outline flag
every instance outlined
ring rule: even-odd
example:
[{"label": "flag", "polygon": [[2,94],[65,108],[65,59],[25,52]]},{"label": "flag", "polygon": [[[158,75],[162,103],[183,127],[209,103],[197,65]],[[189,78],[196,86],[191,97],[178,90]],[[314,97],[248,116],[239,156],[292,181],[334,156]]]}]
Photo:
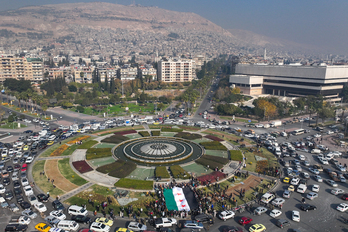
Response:
[{"label": "flag", "polygon": [[189,188],[185,188],[175,187],[171,189],[165,189],[163,193],[165,198],[166,204],[168,210],[187,211],[193,210],[197,208],[198,204],[196,199],[191,189]]}]

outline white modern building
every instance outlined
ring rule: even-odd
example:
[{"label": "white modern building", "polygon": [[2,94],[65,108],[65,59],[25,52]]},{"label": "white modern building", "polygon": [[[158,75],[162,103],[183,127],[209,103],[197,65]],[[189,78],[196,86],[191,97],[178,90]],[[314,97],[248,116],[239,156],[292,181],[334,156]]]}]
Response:
[{"label": "white modern building", "polygon": [[250,95],[256,95],[251,91],[253,87],[262,87],[262,93],[267,94],[283,96],[290,96],[294,97],[298,96],[315,95],[321,94],[332,101],[340,101],[339,94],[342,90],[344,84],[348,82],[348,66],[343,65],[331,66],[326,65],[312,66],[290,65],[263,65],[241,64],[237,64],[235,68],[235,75],[230,75],[230,83],[239,87],[250,88],[250,90],[244,90],[243,91],[246,95],[248,91]]},{"label": "white modern building", "polygon": [[164,59],[158,62],[158,79],[159,81],[168,82],[191,82],[195,77],[195,64],[194,60],[186,59]]}]

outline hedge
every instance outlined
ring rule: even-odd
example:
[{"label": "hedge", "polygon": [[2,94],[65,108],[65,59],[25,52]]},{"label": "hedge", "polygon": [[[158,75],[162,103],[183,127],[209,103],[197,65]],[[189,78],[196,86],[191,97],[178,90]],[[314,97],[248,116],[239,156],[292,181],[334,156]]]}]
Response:
[{"label": "hedge", "polygon": [[224,141],[224,140],[215,136],[211,135],[207,135],[204,137],[212,140],[215,141]]},{"label": "hedge", "polygon": [[161,130],[163,132],[182,132],[183,130],[184,129],[176,128],[166,127],[162,127]]},{"label": "hedge", "polygon": [[115,187],[125,188],[134,189],[148,190],[152,190],[153,188],[153,181],[138,180],[132,179],[128,179],[122,178],[124,179],[121,179],[117,182],[115,183]]},{"label": "hedge", "polygon": [[229,151],[231,160],[237,161],[241,161],[242,163],[243,159],[243,156],[241,151],[239,150],[231,150]]},{"label": "hedge", "polygon": [[125,141],[131,139],[127,137],[122,135],[114,134],[116,135],[113,135],[109,137],[102,140],[101,142],[108,143],[113,143],[117,144]]},{"label": "hedge", "polygon": [[148,131],[139,131],[138,133],[143,137],[149,137],[150,135]]},{"label": "hedge", "polygon": [[173,137],[175,137],[191,140],[200,139],[203,137],[199,134],[193,133],[184,132],[180,132],[178,133]]},{"label": "hedge", "polygon": [[135,133],[137,133],[137,131],[133,129],[132,130],[128,130],[120,131],[113,133],[116,135],[125,135]]},{"label": "hedge", "polygon": [[204,155],[199,159],[195,161],[198,164],[200,164],[204,166],[204,167],[208,167],[208,164],[210,169],[215,169],[217,167],[219,169],[221,169],[225,164],[229,162],[229,160],[225,158],[221,157],[206,155]]},{"label": "hedge", "polygon": [[210,142],[201,142],[200,145],[205,146],[203,147],[207,150],[220,150],[227,151],[227,148],[218,141],[214,141]]},{"label": "hedge", "polygon": [[151,131],[151,135],[154,136],[160,136],[161,131]]},{"label": "hedge", "polygon": [[122,160],[118,160],[113,163],[102,166],[97,168],[97,171],[101,172],[105,174],[108,173],[108,175],[118,178],[124,178],[130,174],[130,173],[136,169],[136,164],[132,162],[128,161],[127,162]]},{"label": "hedge", "polygon": [[170,166],[170,170],[172,174],[172,175],[174,178],[187,179],[191,178],[191,175],[186,172],[181,166],[177,165],[172,165],[174,166]]},{"label": "hedge", "polygon": [[157,177],[166,178],[170,178],[170,176],[166,167],[162,166],[158,167],[156,167],[155,172],[155,176]]},{"label": "hedge", "polygon": [[98,143],[98,141],[92,140],[89,141],[82,143],[83,144],[79,146],[78,149],[86,149],[90,148],[96,144]]},{"label": "hedge", "polygon": [[109,157],[112,155],[111,150],[111,148],[89,148],[86,152],[86,159],[88,160],[100,158]]}]

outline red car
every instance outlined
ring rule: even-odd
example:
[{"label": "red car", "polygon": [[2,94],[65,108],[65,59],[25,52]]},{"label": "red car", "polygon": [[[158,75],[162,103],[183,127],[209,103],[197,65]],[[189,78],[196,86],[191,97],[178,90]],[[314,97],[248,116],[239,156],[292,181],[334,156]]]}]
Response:
[{"label": "red car", "polygon": [[347,194],[343,194],[341,198],[344,200],[348,200],[348,194],[346,193]]},{"label": "red car", "polygon": [[243,217],[238,221],[240,223],[238,224],[244,225],[242,226],[249,224],[252,220],[252,218],[248,217]]},{"label": "red car", "polygon": [[27,164],[23,164],[21,168],[21,172],[25,172],[27,169]]}]

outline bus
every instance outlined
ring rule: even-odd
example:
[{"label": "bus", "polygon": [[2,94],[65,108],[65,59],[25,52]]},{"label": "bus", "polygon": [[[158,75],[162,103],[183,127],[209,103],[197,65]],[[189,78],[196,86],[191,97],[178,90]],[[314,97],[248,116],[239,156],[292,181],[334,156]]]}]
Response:
[{"label": "bus", "polygon": [[291,133],[294,135],[298,135],[306,133],[305,132],[305,130],[303,129],[297,129],[299,130],[295,130]]}]

